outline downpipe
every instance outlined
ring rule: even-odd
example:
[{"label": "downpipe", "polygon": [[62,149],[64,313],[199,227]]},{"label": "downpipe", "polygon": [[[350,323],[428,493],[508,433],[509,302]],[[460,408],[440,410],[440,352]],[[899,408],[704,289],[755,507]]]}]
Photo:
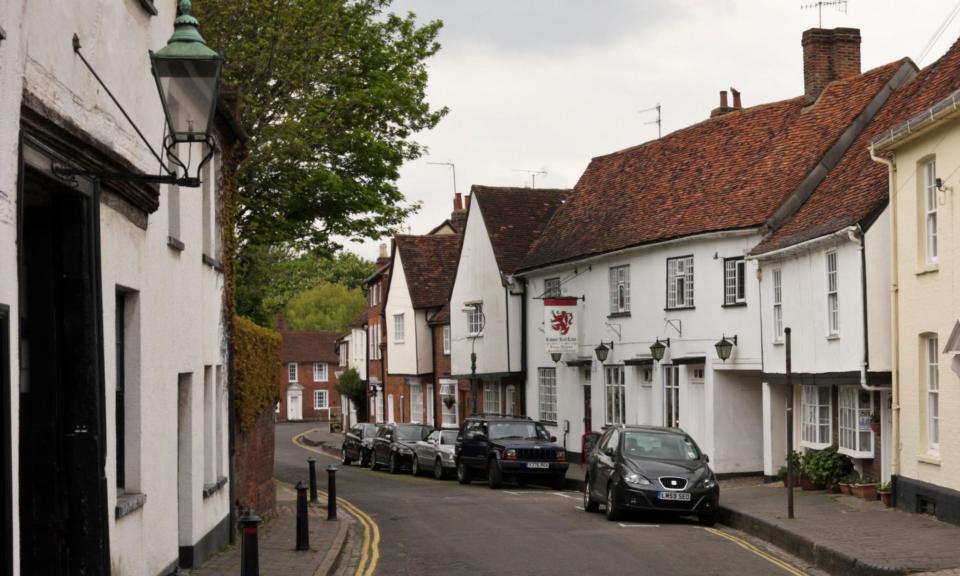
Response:
[{"label": "downpipe", "polygon": [[869,365],[868,349],[866,345],[868,324],[867,323],[866,286],[865,253],[863,236],[864,238],[864,234],[858,223],[857,228],[850,227],[846,229],[849,240],[857,245],[861,267],[861,285],[863,316],[862,357],[860,372],[860,386],[863,390],[871,392],[880,392],[888,390],[884,387],[872,386],[867,384],[867,372]]}]

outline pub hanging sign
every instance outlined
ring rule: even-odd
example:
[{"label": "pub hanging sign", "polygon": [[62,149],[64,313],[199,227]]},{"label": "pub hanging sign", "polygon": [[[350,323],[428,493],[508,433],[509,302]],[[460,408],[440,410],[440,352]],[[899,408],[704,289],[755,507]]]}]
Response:
[{"label": "pub hanging sign", "polygon": [[577,324],[577,298],[544,298],[544,328],[547,353],[553,353],[578,352]]}]

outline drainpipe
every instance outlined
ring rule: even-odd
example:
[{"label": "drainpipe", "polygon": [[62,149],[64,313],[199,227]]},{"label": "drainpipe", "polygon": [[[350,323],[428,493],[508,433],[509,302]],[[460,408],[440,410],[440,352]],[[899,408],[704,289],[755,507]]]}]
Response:
[{"label": "drainpipe", "polygon": [[521,370],[523,382],[520,394],[520,411],[521,415],[527,415],[526,403],[527,381],[527,316],[527,290],[528,280],[525,278],[519,278],[522,289],[521,304]]},{"label": "drainpipe", "polygon": [[893,438],[891,470],[892,475],[898,475],[900,464],[900,416],[898,367],[899,361],[898,343],[899,337],[898,282],[897,202],[897,189],[895,156],[891,153],[889,158],[882,157],[877,155],[872,144],[868,149],[872,160],[886,165],[888,169],[889,205],[891,216],[890,224],[891,286],[891,366],[892,384]]},{"label": "drainpipe", "polygon": [[868,331],[867,306],[866,268],[865,259],[865,237],[862,229],[858,223],[856,228],[851,227],[847,229],[847,233],[849,240],[857,245],[861,267],[861,286],[862,314],[863,318],[862,327],[863,330],[860,387],[868,392],[887,391],[886,387],[871,386],[867,384],[867,371],[869,364],[869,355],[867,329]]}]

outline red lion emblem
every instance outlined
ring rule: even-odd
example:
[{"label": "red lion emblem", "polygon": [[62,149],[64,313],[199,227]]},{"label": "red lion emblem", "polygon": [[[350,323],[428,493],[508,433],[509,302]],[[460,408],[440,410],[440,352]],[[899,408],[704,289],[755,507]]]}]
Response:
[{"label": "red lion emblem", "polygon": [[553,311],[552,313],[551,328],[556,331],[560,332],[561,335],[566,336],[573,324],[573,314],[567,311]]}]

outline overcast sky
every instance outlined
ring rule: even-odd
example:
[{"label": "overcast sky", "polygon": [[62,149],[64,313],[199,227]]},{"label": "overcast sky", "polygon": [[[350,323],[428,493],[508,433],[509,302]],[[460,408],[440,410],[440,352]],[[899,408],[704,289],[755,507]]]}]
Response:
[{"label": "overcast sky", "polygon": [[[530,186],[530,175],[518,170],[546,170],[536,178],[536,187],[572,188],[591,158],[657,138],[656,112],[638,112],[661,103],[664,134],[705,119],[719,103],[719,91],[734,87],[741,91],[744,107],[789,98],[803,94],[801,33],[818,25],[818,9],[802,9],[800,0],[394,0],[394,12],[414,12],[420,21],[443,20],[440,52],[429,61],[430,83],[427,97],[434,106],[449,106],[450,112],[434,130],[416,136],[430,148],[427,156],[403,166],[399,187],[409,201],[422,201],[423,207],[407,224],[411,233],[423,235],[450,215],[454,182],[449,168],[427,162],[454,162],[458,192],[467,193],[471,185]],[[958,0],[925,0],[913,3],[890,0],[850,0],[846,11],[823,7],[823,27],[855,27],[861,29],[863,70],[908,56],[923,67],[942,55],[960,35],[960,16],[952,21],[923,60],[918,61],[926,45],[959,4]],[[378,241],[348,245],[348,249],[368,258],[376,258]]]}]

